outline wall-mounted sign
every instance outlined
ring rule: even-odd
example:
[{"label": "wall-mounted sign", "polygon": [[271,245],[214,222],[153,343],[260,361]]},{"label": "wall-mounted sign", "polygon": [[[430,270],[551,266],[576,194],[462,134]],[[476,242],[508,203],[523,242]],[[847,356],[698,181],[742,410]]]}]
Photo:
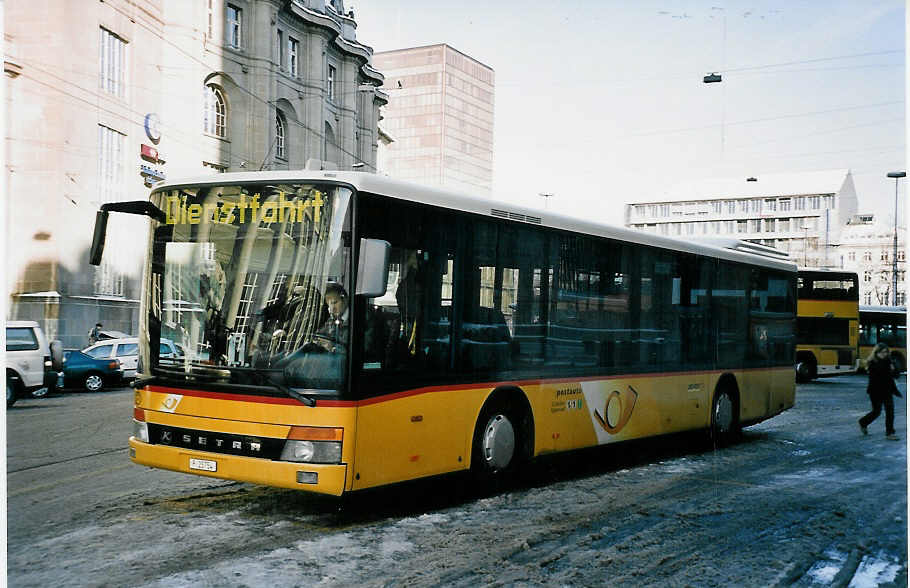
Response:
[{"label": "wall-mounted sign", "polygon": [[158,152],[155,148],[145,144],[141,144],[141,150],[140,154],[142,158],[152,162],[157,163],[159,159]]},{"label": "wall-mounted sign", "polygon": [[160,122],[159,116],[155,113],[149,113],[145,115],[144,124],[145,131],[147,136],[154,144],[158,143],[161,137]]}]

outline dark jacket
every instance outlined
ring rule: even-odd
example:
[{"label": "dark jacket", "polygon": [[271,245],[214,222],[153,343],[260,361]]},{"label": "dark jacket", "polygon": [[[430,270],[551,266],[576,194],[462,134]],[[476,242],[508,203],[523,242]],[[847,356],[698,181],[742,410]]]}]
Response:
[{"label": "dark jacket", "polygon": [[867,367],[869,378],[867,389],[867,393],[871,396],[879,396],[884,397],[890,395],[901,396],[894,381],[895,371],[890,358],[885,360],[874,358],[872,361],[868,362]]}]

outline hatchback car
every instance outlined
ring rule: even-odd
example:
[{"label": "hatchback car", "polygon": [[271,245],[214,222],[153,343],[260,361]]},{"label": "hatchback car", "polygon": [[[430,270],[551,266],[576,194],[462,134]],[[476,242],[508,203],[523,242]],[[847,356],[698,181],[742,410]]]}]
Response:
[{"label": "hatchback car", "polygon": [[138,338],[132,336],[131,338],[111,339],[102,341],[83,349],[82,352],[91,357],[97,359],[114,359],[119,360],[123,371],[123,378],[129,380],[135,379],[137,374],[138,358]]},{"label": "hatchback car", "polygon": [[62,387],[67,388],[82,388],[90,392],[98,392],[106,386],[115,386],[121,383],[124,375],[119,361],[115,359],[96,359],[76,349],[69,349],[64,351],[63,372],[63,378]]}]

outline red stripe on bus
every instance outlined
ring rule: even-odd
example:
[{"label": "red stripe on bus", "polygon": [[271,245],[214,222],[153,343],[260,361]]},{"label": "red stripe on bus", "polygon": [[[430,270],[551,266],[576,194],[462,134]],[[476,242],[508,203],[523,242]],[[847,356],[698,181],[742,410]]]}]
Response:
[{"label": "red stripe on bus", "polygon": [[[712,370],[642,373],[607,376],[594,376],[575,378],[554,378],[534,380],[482,382],[464,384],[431,386],[407,390],[362,400],[325,400],[317,399],[317,407],[354,407],[365,406],[429,393],[509,386],[521,387],[531,385],[560,384],[590,381],[613,380],[652,377],[665,378],[669,377],[692,376],[727,373],[732,371],[741,372],[755,372],[788,369],[786,365],[777,367],[749,368],[734,370]],[[235,394],[154,386],[148,386],[147,389],[152,392],[175,394],[221,400],[230,400],[268,404],[289,405],[298,406],[300,402],[291,398],[282,398]]]}]

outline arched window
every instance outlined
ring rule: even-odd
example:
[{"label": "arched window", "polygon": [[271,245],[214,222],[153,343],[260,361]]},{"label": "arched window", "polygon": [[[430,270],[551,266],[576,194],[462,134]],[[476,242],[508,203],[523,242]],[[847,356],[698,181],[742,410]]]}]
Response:
[{"label": "arched window", "polygon": [[287,126],[285,117],[280,110],[276,112],[275,125],[275,153],[278,158],[287,159],[286,145],[285,141],[287,133]]},{"label": "arched window", "polygon": [[205,91],[204,120],[204,132],[218,137],[226,137],[226,102],[222,90],[214,85],[208,85]]}]

